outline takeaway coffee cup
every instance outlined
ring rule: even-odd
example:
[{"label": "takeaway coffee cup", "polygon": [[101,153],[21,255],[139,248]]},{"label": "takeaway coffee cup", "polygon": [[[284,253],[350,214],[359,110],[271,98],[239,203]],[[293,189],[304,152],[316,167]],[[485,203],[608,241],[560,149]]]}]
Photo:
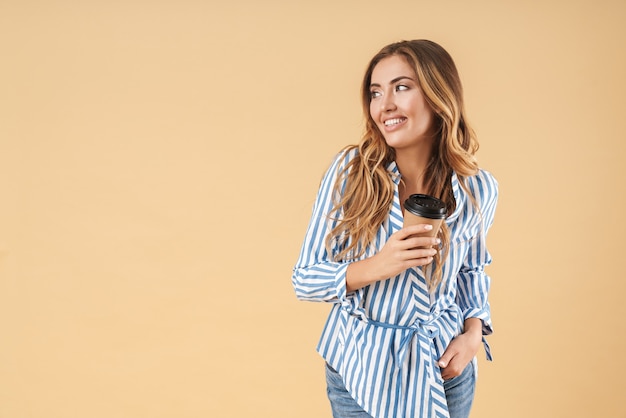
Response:
[{"label": "takeaway coffee cup", "polygon": [[432,196],[421,194],[414,194],[404,201],[405,214],[404,212],[404,227],[419,224],[429,224],[433,226],[432,230],[413,235],[420,237],[425,236],[434,238],[437,234],[443,220],[446,216],[447,212],[446,206],[443,201]]}]

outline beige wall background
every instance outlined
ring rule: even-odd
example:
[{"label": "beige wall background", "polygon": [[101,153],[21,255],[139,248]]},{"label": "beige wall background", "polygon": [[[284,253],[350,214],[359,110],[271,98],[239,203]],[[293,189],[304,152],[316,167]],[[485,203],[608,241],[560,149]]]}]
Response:
[{"label": "beige wall background", "polygon": [[623,215],[626,145],[622,123],[626,108],[625,3],[617,0],[543,1],[315,1],[241,0],[225,2],[190,0],[70,1],[0,0],[0,386],[0,418],[329,417],[321,360],[314,349],[329,306],[296,302],[290,279],[321,175],[338,149],[359,139],[362,126],[358,87],[367,61],[382,45],[402,39],[427,38],[441,43],[455,58],[465,85],[468,112],[481,140],[480,162],[500,180],[501,199],[489,243],[495,260],[489,271],[493,278],[491,301],[496,332],[490,339],[496,361],[488,364],[480,352],[480,376],[473,417],[626,417],[622,383],[626,368],[624,256],[626,227]]}]

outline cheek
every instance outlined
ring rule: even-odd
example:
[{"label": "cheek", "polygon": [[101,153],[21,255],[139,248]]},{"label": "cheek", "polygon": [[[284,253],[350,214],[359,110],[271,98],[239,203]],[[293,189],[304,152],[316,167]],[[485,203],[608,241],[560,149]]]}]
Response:
[{"label": "cheek", "polygon": [[376,122],[378,117],[379,113],[376,109],[376,106],[373,105],[371,101],[369,107],[369,113],[371,118]]},{"label": "cheek", "polygon": [[433,119],[433,113],[429,106],[426,103],[418,102],[415,108],[418,111],[416,112],[424,122],[429,121],[432,123]]}]

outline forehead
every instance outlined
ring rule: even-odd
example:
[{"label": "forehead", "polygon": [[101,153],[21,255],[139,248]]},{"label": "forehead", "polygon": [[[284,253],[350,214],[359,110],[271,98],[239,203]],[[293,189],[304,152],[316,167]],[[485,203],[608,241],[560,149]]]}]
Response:
[{"label": "forehead", "polygon": [[399,77],[408,77],[414,80],[416,79],[416,72],[403,56],[397,55],[393,55],[383,59],[377,63],[373,69],[371,79],[371,84],[386,84]]}]

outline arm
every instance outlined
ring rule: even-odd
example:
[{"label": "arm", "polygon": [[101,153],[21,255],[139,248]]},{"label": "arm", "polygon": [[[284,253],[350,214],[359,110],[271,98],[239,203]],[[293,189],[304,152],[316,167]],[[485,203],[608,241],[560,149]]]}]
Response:
[{"label": "arm", "polygon": [[346,273],[346,284],[348,291],[356,290],[372,283],[392,277],[410,268],[425,265],[431,263],[436,252],[435,246],[441,242],[438,238],[424,237],[412,237],[413,235],[432,230],[432,226],[427,224],[420,224],[404,228],[391,235],[382,249],[371,257],[351,263],[348,267]]},{"label": "arm", "polygon": [[[484,272],[485,267],[491,263],[491,257],[486,247],[486,238],[487,232],[493,223],[498,193],[498,186],[496,181],[489,173],[482,172],[475,181],[472,188],[481,209],[482,227],[476,237],[471,241],[467,256],[457,276],[458,291],[457,296],[457,302],[461,310],[464,321],[464,329],[462,334],[458,336],[452,341],[439,361],[439,365],[443,368],[441,376],[445,379],[449,379],[460,374],[477,353],[484,335],[492,334],[491,316],[488,295],[491,278]],[[491,359],[489,352],[487,352],[488,359]]]},{"label": "arm", "polygon": [[322,179],[309,223],[298,259],[292,273],[292,282],[298,299],[302,300],[330,302],[344,300],[346,296],[345,276],[347,264],[333,261],[332,256],[326,249],[325,241],[326,237],[336,222],[327,216],[331,211],[333,204],[332,194],[334,185],[340,170],[347,164],[349,157],[342,153],[336,157]]},{"label": "arm", "polygon": [[298,298],[302,300],[334,302],[344,302],[348,294],[375,282],[392,277],[409,268],[430,263],[436,250],[432,248],[416,248],[434,246],[438,243],[436,238],[410,236],[426,231],[431,225],[417,225],[405,228],[391,235],[382,249],[373,256],[362,260],[351,262],[335,262],[332,257],[339,249],[331,248],[330,254],[325,245],[326,237],[338,221],[330,219],[340,217],[336,212],[328,217],[333,205],[332,194],[338,171],[348,162],[349,156],[344,155],[334,161],[324,177],[321,184],[299,258],[293,271],[292,282]]},{"label": "arm", "polygon": [[473,193],[477,196],[477,201],[480,206],[482,219],[482,227],[471,243],[463,265],[457,275],[457,283],[458,287],[457,302],[462,312],[464,320],[471,318],[477,318],[481,320],[482,326],[482,335],[488,335],[493,332],[488,297],[491,281],[490,277],[486,274],[485,269],[492,261],[491,256],[487,249],[486,242],[487,233],[493,223],[498,195],[498,186],[496,180],[490,175],[483,172],[480,178],[472,184]]}]

